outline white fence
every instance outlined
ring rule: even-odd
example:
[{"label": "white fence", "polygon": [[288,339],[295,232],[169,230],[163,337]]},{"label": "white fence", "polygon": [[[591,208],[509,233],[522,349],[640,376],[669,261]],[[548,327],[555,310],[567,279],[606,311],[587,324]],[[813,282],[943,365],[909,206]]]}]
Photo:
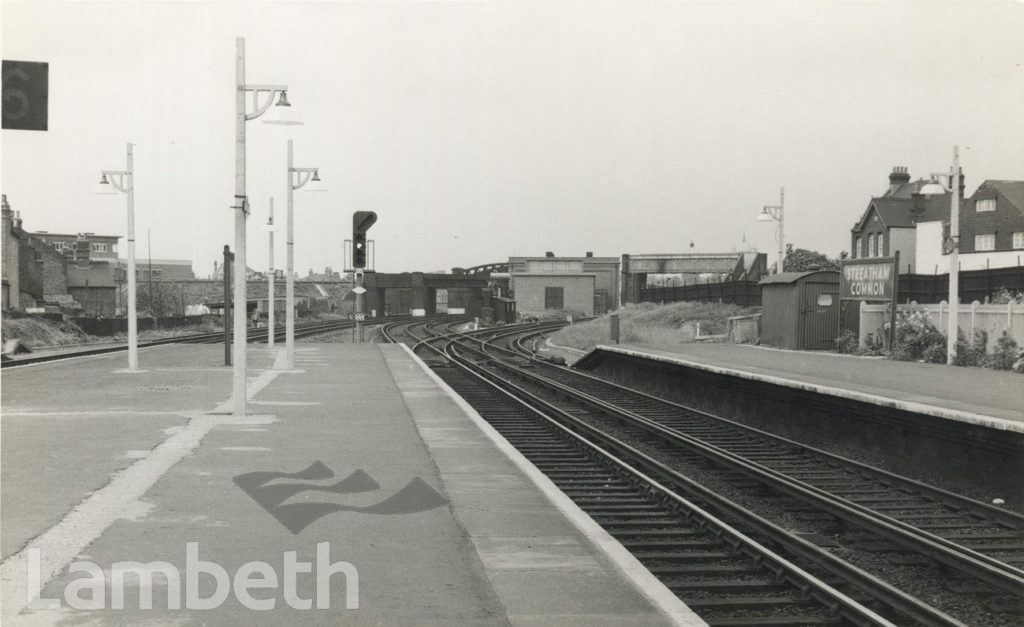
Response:
[{"label": "white fence", "polygon": [[[957,326],[967,339],[972,338],[974,330],[981,329],[987,333],[987,349],[990,353],[1004,330],[1020,344],[1024,344],[1024,305],[1011,303],[1005,304],[981,304],[976,301],[970,304],[959,304]],[[859,340],[861,346],[866,346],[867,334],[877,335],[889,318],[888,304],[868,304],[861,301]],[[937,304],[898,304],[898,312],[922,311],[926,313],[933,324],[945,335],[951,308],[944,302]]]}]

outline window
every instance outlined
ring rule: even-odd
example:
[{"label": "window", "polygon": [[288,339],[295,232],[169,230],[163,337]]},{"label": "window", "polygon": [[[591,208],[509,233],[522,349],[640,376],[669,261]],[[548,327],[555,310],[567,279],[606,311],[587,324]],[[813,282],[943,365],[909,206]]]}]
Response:
[{"label": "window", "polygon": [[974,243],[975,251],[991,251],[995,249],[995,241],[994,234],[980,234],[975,236]]},{"label": "window", "polygon": [[109,246],[105,243],[91,243],[91,250],[94,252],[107,252]]},{"label": "window", "polygon": [[816,304],[820,307],[828,307],[832,305],[833,301],[832,294],[819,294],[816,300]]},{"label": "window", "polygon": [[1012,247],[1015,249],[1019,249],[1024,248],[1024,231],[1020,231],[1016,232],[1013,232],[1012,241]]},{"label": "window", "polygon": [[853,248],[852,255],[853,258],[863,257],[863,243],[861,237],[857,237]]},{"label": "window", "polygon": [[884,233],[879,233],[877,236],[877,252],[879,257],[885,256],[884,247]]},{"label": "window", "polygon": [[976,202],[976,212],[986,212],[995,211],[996,207],[996,198],[991,198],[989,199],[981,199]]},{"label": "window", "polygon": [[876,243],[875,234],[870,234],[868,237],[868,249],[869,247],[868,256],[871,257],[876,257]]},{"label": "window", "polygon": [[545,309],[554,309],[559,310],[564,309],[564,287],[545,287]]}]

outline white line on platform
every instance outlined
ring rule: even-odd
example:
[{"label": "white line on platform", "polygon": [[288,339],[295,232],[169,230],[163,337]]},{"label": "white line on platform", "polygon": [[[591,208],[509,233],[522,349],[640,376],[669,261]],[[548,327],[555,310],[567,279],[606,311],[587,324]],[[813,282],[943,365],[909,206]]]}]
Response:
[{"label": "white line on platform", "polygon": [[[27,579],[27,558],[29,549],[39,549],[40,569],[39,584],[41,589],[112,524],[132,511],[138,500],[172,467],[197,448],[207,433],[218,425],[265,424],[272,416],[247,416],[239,420],[231,415],[217,415],[209,413],[167,411],[162,414],[188,417],[189,422],[153,449],[148,454],[112,476],[110,483],[88,496],[63,517],[59,522],[27,543],[24,549],[0,563],[0,588],[2,592],[2,608],[0,612],[0,623],[8,624],[29,605]],[[281,372],[271,370],[262,373],[247,385],[247,399],[267,386]],[[229,399],[217,408],[231,410],[233,402]]]},{"label": "white line on platform", "polygon": [[174,411],[132,410],[103,410],[67,411],[9,410],[5,408],[3,412],[3,418],[22,417],[56,417],[77,418],[104,417],[120,415],[143,416],[178,416],[195,413],[202,410]]}]

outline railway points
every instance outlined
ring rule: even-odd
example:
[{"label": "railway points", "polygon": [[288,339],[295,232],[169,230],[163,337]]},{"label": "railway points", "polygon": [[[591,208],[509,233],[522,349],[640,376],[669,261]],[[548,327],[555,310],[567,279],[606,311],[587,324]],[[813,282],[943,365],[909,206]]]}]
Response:
[{"label": "railway points", "polygon": [[[5,624],[50,624],[73,617],[83,621],[206,620],[220,623],[311,624],[354,622],[457,624],[1007,624],[1020,614],[1024,528],[1022,515],[770,433],[586,375],[547,353],[544,337],[566,323],[560,320],[479,329],[463,315],[440,318],[395,318],[380,327],[383,344],[300,344],[293,369],[284,368],[283,350],[253,345],[248,376],[250,414],[238,419],[222,396],[232,380],[214,345],[182,344],[150,347],[140,372],[126,373],[116,352],[4,370],[3,565]],[[627,346],[583,358],[605,378],[644,356]],[[82,606],[80,578],[93,564],[104,577],[103,607]],[[29,609],[23,600],[34,580],[18,578],[28,568],[56,610]],[[46,501],[22,507],[39,485],[34,460],[50,456],[43,479],[54,488]],[[665,382],[638,366],[636,375],[656,387]],[[753,379],[729,375],[736,392]],[[49,393],[60,381],[68,386],[60,396]],[[823,393],[816,404],[835,408]],[[945,419],[921,414],[923,422]]]}]

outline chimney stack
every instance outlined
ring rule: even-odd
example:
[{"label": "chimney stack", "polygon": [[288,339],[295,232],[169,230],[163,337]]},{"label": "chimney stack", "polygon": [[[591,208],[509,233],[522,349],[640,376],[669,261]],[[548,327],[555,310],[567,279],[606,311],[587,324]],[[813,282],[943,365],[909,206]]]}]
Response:
[{"label": "chimney stack", "polygon": [[593,252],[592,251],[588,251],[585,253],[585,257],[590,258],[594,257],[593,256]]},{"label": "chimney stack", "polygon": [[894,166],[892,173],[889,176],[889,192],[891,196],[896,193],[902,185],[909,183],[910,179],[906,166]]},{"label": "chimney stack", "polygon": [[545,257],[549,258],[553,258],[555,256],[553,252],[549,251],[545,253]]}]

